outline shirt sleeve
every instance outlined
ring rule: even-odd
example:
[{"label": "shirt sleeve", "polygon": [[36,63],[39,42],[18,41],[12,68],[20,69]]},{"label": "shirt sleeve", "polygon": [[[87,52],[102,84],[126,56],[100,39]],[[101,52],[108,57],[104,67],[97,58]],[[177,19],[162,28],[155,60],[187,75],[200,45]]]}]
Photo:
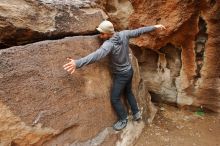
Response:
[{"label": "shirt sleeve", "polygon": [[100,60],[100,59],[105,57],[106,56],[111,52],[112,48],[112,44],[110,43],[104,43],[101,47],[94,52],[80,59],[76,60],[75,59],[76,67],[76,68],[80,68],[86,65],[93,63],[98,60]]},{"label": "shirt sleeve", "polygon": [[148,26],[146,27],[142,27],[137,29],[131,30],[125,30],[124,33],[128,38],[132,38],[137,37],[145,33],[150,32],[156,29],[156,27],[154,26]]}]

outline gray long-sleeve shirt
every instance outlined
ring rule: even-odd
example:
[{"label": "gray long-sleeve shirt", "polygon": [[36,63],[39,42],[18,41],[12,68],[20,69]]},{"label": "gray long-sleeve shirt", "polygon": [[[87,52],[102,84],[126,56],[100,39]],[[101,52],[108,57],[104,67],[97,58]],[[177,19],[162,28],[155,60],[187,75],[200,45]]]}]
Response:
[{"label": "gray long-sleeve shirt", "polygon": [[120,32],[116,32],[110,39],[105,41],[99,49],[98,49],[94,52],[80,59],[75,61],[76,65],[76,68],[79,68],[92,63],[108,55],[109,53],[111,60],[111,66],[113,73],[122,73],[128,71],[131,67],[131,62],[129,58],[129,39],[132,38],[140,36],[142,34],[152,31],[156,29],[157,28],[153,26],[150,26],[146,27],[142,27],[137,29],[131,30],[125,30]]}]

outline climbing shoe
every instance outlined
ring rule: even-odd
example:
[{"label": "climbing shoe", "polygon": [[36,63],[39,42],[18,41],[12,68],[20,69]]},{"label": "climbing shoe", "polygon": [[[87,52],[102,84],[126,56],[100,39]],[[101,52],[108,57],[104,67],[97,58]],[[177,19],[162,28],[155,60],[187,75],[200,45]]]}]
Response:
[{"label": "climbing shoe", "polygon": [[141,115],[140,111],[138,112],[137,113],[133,115],[133,121],[137,121],[141,120]]},{"label": "climbing shoe", "polygon": [[125,120],[120,120],[116,122],[113,126],[113,129],[119,131],[126,127],[127,125],[128,119],[123,119]]}]

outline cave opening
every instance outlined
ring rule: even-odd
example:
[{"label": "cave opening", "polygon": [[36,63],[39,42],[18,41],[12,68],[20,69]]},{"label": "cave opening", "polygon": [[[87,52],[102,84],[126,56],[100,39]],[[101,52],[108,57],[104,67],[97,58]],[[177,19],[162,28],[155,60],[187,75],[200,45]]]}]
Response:
[{"label": "cave opening", "polygon": [[137,59],[140,67],[140,71],[141,77],[144,82],[147,89],[151,95],[153,100],[151,101],[156,102],[176,103],[177,98],[176,79],[180,74],[181,66],[182,62],[181,61],[181,50],[170,43],[168,43],[168,44],[158,50],[155,50],[147,48],[141,48],[137,46],[132,45],[131,47],[133,52]]}]

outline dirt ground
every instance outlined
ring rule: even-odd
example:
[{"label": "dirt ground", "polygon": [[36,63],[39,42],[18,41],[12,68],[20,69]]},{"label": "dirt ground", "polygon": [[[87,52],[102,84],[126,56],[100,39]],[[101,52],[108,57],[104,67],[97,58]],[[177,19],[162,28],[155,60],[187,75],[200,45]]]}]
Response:
[{"label": "dirt ground", "polygon": [[137,141],[135,146],[220,146],[220,115],[208,112],[204,112],[204,115],[199,114],[195,112],[188,110],[182,110],[172,106],[164,105],[158,105],[158,112],[152,124],[145,127],[144,131]]}]

